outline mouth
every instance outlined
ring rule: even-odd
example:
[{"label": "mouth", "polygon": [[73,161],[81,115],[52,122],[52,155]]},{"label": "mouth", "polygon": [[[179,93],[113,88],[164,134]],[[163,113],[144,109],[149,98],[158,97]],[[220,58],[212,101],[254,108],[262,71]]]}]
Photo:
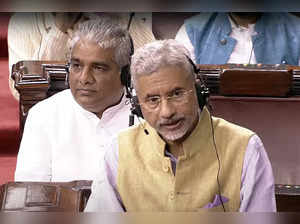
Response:
[{"label": "mouth", "polygon": [[170,131],[178,129],[181,125],[183,121],[183,119],[180,119],[176,120],[168,122],[161,123],[160,126]]},{"label": "mouth", "polygon": [[78,89],[77,91],[82,95],[90,95],[95,93],[96,91],[95,90],[87,89]]}]

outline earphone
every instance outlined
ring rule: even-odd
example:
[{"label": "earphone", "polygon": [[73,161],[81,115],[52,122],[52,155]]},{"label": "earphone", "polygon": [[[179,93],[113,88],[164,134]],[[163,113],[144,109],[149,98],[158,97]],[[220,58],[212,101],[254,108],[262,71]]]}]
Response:
[{"label": "earphone", "polygon": [[[121,84],[126,87],[126,91],[130,89],[131,87],[131,83],[130,66],[131,57],[134,53],[134,46],[133,41],[130,35],[129,35],[131,47],[130,48],[130,55],[129,64],[126,65],[121,68],[121,73],[120,77],[121,81]],[[127,96],[128,98],[130,97],[128,96]]]}]

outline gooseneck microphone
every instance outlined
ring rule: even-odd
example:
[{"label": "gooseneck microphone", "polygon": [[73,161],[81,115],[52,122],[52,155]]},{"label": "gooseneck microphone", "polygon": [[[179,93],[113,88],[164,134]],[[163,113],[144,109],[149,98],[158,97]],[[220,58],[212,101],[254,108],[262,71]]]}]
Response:
[{"label": "gooseneck microphone", "polygon": [[145,125],[141,122],[139,117],[137,117],[138,120],[143,129],[145,134],[148,135],[149,135],[149,131],[145,128]]},{"label": "gooseneck microphone", "polygon": [[129,116],[129,126],[135,125],[134,124],[134,115],[131,113]]},{"label": "gooseneck microphone", "polygon": [[129,31],[132,20],[135,15],[135,14],[136,13],[132,12],[131,11],[130,16],[127,26],[127,30]]}]

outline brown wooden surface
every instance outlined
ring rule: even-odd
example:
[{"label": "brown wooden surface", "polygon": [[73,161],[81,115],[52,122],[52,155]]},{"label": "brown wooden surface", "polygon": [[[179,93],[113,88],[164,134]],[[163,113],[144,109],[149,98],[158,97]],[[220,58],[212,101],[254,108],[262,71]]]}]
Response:
[{"label": "brown wooden surface", "polygon": [[212,114],[239,125],[248,128],[256,133],[261,138],[270,159],[275,179],[275,183],[279,184],[300,185],[300,147],[299,128],[300,118],[299,114],[300,108],[300,97],[272,98],[274,97],[237,97],[215,96],[210,96],[210,103],[212,107]]},{"label": "brown wooden surface", "polygon": [[1,186],[0,195],[0,211],[19,211],[42,212],[56,212],[60,211],[69,212],[82,212],[84,209],[91,192],[90,188],[92,181],[74,181],[72,182],[9,182]]},{"label": "brown wooden surface", "polygon": [[291,92],[293,76],[292,71],[284,70],[254,70],[232,69],[226,69],[221,72],[220,77],[220,95],[224,95],[249,96],[269,96],[282,97],[287,96]]},{"label": "brown wooden surface", "polygon": [[20,94],[19,109],[20,131],[20,138],[22,137],[24,126],[29,109],[38,102],[45,99],[54,94],[64,89],[68,88],[68,84],[65,81],[67,69],[66,62],[50,61],[21,61],[13,66],[11,77],[15,80],[15,87]]},{"label": "brown wooden surface", "polygon": [[292,185],[294,186],[288,185],[276,185],[275,188],[276,201],[277,211],[280,212],[300,212],[300,185]]},{"label": "brown wooden surface", "polygon": [[204,80],[207,86],[210,90],[211,94],[215,95],[238,96],[264,96],[283,97],[293,95],[300,95],[300,66],[281,65],[245,64],[224,64],[222,65],[197,65]]}]

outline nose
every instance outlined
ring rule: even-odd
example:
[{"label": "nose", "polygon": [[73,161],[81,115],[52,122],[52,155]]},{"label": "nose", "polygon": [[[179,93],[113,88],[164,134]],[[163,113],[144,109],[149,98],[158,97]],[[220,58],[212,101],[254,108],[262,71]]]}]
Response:
[{"label": "nose", "polygon": [[84,67],[84,68],[81,72],[79,82],[80,80],[80,83],[84,85],[88,84],[92,84],[94,80],[93,76],[92,76],[91,72],[90,72],[88,67]]},{"label": "nose", "polygon": [[174,105],[172,103],[165,99],[162,99],[160,106],[160,116],[163,118],[168,119],[173,117],[176,113],[176,109]]}]

